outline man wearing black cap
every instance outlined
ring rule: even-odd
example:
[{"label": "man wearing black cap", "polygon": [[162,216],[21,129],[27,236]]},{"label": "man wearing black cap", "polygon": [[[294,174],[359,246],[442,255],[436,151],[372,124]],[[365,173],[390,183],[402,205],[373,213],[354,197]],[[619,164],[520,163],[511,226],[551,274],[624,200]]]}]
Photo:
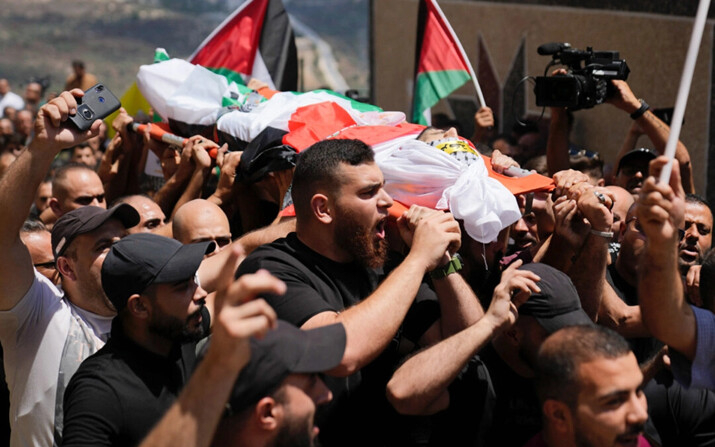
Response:
[{"label": "man wearing black cap", "polygon": [[82,96],[82,91],[65,92],[42,107],[35,122],[35,138],[0,180],[0,205],[5,212],[0,213],[0,248],[4,255],[0,259],[0,339],[4,350],[6,375],[11,394],[12,445],[50,446],[59,441],[62,424],[62,401],[66,385],[81,361],[99,349],[106,340],[115,311],[100,288],[100,268],[110,245],[138,222],[138,214],[130,207],[122,206],[107,210],[96,207],[85,207],[66,214],[57,222],[51,239],[57,269],[62,275],[62,292],[33,269],[30,254],[18,235],[20,229],[33,199],[34,192],[44,177],[58,151],[97,135],[101,122],[97,120],[88,131],[80,132],[62,123],[77,107],[75,96]]},{"label": "man wearing black cap", "polygon": [[62,445],[137,445],[175,400],[194,367],[196,342],[208,333],[210,316],[205,304],[207,293],[198,283],[197,271],[206,254],[213,251],[213,242],[184,245],[175,240],[149,233],[141,233],[128,236],[112,245],[102,267],[102,287],[117,312],[109,342],[97,353],[84,361],[68,385],[65,395],[65,421]]},{"label": "man wearing black cap", "polygon": [[226,411],[218,426],[213,442],[214,446],[272,446],[277,447],[312,446],[319,430],[314,423],[316,406],[330,402],[332,394],[318,374],[330,370],[341,362],[345,348],[345,329],[341,323],[310,330],[301,330],[285,322],[279,322],[277,328],[271,331],[262,339],[251,339],[251,360],[241,372],[225,406]]},{"label": "man wearing black cap", "polygon": [[632,195],[637,195],[648,172],[648,168],[650,161],[656,158],[657,154],[652,150],[645,148],[638,148],[627,153],[619,160],[614,181],[614,184],[628,190]]},{"label": "man wearing black cap", "polygon": [[519,316],[516,323],[494,338],[491,346],[487,346],[480,354],[490,373],[496,395],[496,400],[493,416],[493,423],[486,435],[486,445],[500,445],[509,446],[522,445],[531,436],[541,429],[541,415],[539,403],[533,389],[533,382],[536,357],[539,347],[549,334],[565,326],[594,324],[581,307],[579,296],[570,278],[564,273],[545,264],[531,263],[519,268],[534,273],[540,278],[536,284],[540,291],[532,294],[518,309]]},{"label": "man wearing black cap", "polygon": [[[239,446],[312,446],[318,431],[314,421],[316,407],[329,402],[333,396],[319,374],[331,369],[339,364],[345,352],[346,334],[342,323],[303,331],[284,321],[275,322],[275,313],[263,302],[269,312],[263,325],[251,324],[251,318],[234,318],[232,334],[217,330],[212,334],[210,342],[202,348],[201,361],[178,400],[144,440],[140,447],[207,447],[211,445],[224,447]],[[251,277],[253,281],[278,281],[264,272],[257,275],[245,275],[239,282]],[[241,311],[263,300],[254,300],[236,307],[222,306],[216,309],[219,314],[227,308]],[[229,351],[234,344],[246,345],[238,354]],[[266,323],[274,326],[271,330]]]}]

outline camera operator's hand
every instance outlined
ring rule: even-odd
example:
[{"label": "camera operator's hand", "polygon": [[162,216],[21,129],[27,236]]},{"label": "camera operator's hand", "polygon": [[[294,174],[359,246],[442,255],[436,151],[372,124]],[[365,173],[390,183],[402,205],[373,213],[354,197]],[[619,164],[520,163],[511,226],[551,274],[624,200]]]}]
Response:
[{"label": "camera operator's hand", "polygon": [[614,88],[614,93],[611,97],[607,98],[606,102],[610,103],[629,114],[632,114],[640,108],[641,104],[630,88],[626,81],[620,80],[610,80]]},{"label": "camera operator's hand", "polygon": [[71,124],[67,123],[68,116],[77,112],[77,103],[76,99],[81,97],[85,94],[79,89],[74,89],[69,92],[62,92],[59,96],[42,106],[38,112],[34,125],[34,136],[32,147],[39,146],[43,151],[49,149],[53,154],[63,149],[80,143],[98,135],[102,120],[96,119],[88,130],[83,132],[79,131]]}]

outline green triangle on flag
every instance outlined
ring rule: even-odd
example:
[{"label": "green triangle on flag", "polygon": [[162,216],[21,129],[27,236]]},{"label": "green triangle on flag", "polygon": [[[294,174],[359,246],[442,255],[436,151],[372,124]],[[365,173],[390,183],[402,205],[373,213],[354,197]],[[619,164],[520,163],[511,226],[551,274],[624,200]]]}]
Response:
[{"label": "green triangle on flag", "polygon": [[446,97],[469,80],[471,69],[461,50],[461,46],[438,6],[435,0],[421,0],[419,12],[417,49],[416,56],[412,120],[416,123],[425,125],[429,124],[425,113],[440,100]]}]

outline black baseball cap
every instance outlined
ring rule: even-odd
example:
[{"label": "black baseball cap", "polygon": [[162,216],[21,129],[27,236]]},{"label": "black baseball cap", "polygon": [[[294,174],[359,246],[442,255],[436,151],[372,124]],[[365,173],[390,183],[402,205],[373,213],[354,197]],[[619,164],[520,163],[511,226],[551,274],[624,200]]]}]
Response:
[{"label": "black baseball cap", "polygon": [[237,173],[239,180],[250,185],[260,180],[267,174],[271,172],[289,169],[295,166],[297,158],[297,152],[291,147],[282,143],[282,139],[286,132],[275,128],[269,127],[263,131],[247,145],[243,152]]},{"label": "black baseball cap", "polygon": [[[256,403],[262,398],[269,395],[278,388],[282,381],[291,373],[322,373],[339,365],[343,357],[346,343],[346,334],[343,324],[339,323],[307,330],[302,330],[287,322],[279,320],[275,329],[271,330],[261,339],[250,338],[251,352],[250,361],[239,374],[227,403],[228,414],[236,414]],[[207,346],[203,346],[201,357],[205,354]]]},{"label": "black baseball cap", "polygon": [[131,206],[127,204],[121,204],[109,209],[106,209],[94,206],[84,206],[69,212],[60,217],[53,227],[51,235],[52,248],[55,259],[62,255],[74,239],[79,235],[91,232],[100,227],[111,218],[116,218],[123,224],[125,228],[131,228],[139,223],[140,217],[137,211]]},{"label": "black baseball cap", "polygon": [[[659,155],[652,150],[648,148],[638,148],[628,152],[620,159],[616,173],[618,174],[624,165],[639,159],[643,159],[649,162],[654,159]],[[644,175],[648,173],[646,172]]]},{"label": "black baseball cap", "polygon": [[103,263],[101,273],[103,290],[118,312],[125,307],[129,297],[134,294],[141,294],[150,284],[168,283],[191,279],[196,273],[205,255],[214,251],[215,242],[209,241],[185,245],[173,239],[150,233],[140,233],[127,236],[113,244]]},{"label": "black baseball cap", "polygon": [[563,272],[545,264],[539,263],[528,263],[518,269],[535,272],[540,278],[537,284],[542,292],[532,294],[528,299],[518,310],[520,315],[528,315],[534,317],[549,334],[567,326],[582,325],[593,325],[594,323],[582,309],[578,293],[570,278]]}]

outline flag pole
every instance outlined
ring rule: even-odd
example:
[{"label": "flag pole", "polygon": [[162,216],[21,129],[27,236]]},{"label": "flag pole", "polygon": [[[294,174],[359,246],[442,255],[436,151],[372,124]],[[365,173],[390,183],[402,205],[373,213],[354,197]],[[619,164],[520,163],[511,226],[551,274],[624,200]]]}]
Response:
[{"label": "flag pole", "polygon": [[669,183],[677,144],[682,125],[685,108],[690,89],[698,51],[700,45],[710,3],[710,0],[700,0],[694,24],[690,42],[681,79],[678,93],[671,123],[670,131],[665,150],[665,155],[669,158],[668,162],[663,168],[660,175],[659,183]]},{"label": "flag pole", "polygon": [[477,77],[461,43],[446,17],[438,4],[436,0],[432,0],[436,10],[450,32],[459,50],[461,55],[467,63],[470,75],[476,90],[480,104],[480,106],[485,107],[486,105],[482,91],[477,80]]}]

